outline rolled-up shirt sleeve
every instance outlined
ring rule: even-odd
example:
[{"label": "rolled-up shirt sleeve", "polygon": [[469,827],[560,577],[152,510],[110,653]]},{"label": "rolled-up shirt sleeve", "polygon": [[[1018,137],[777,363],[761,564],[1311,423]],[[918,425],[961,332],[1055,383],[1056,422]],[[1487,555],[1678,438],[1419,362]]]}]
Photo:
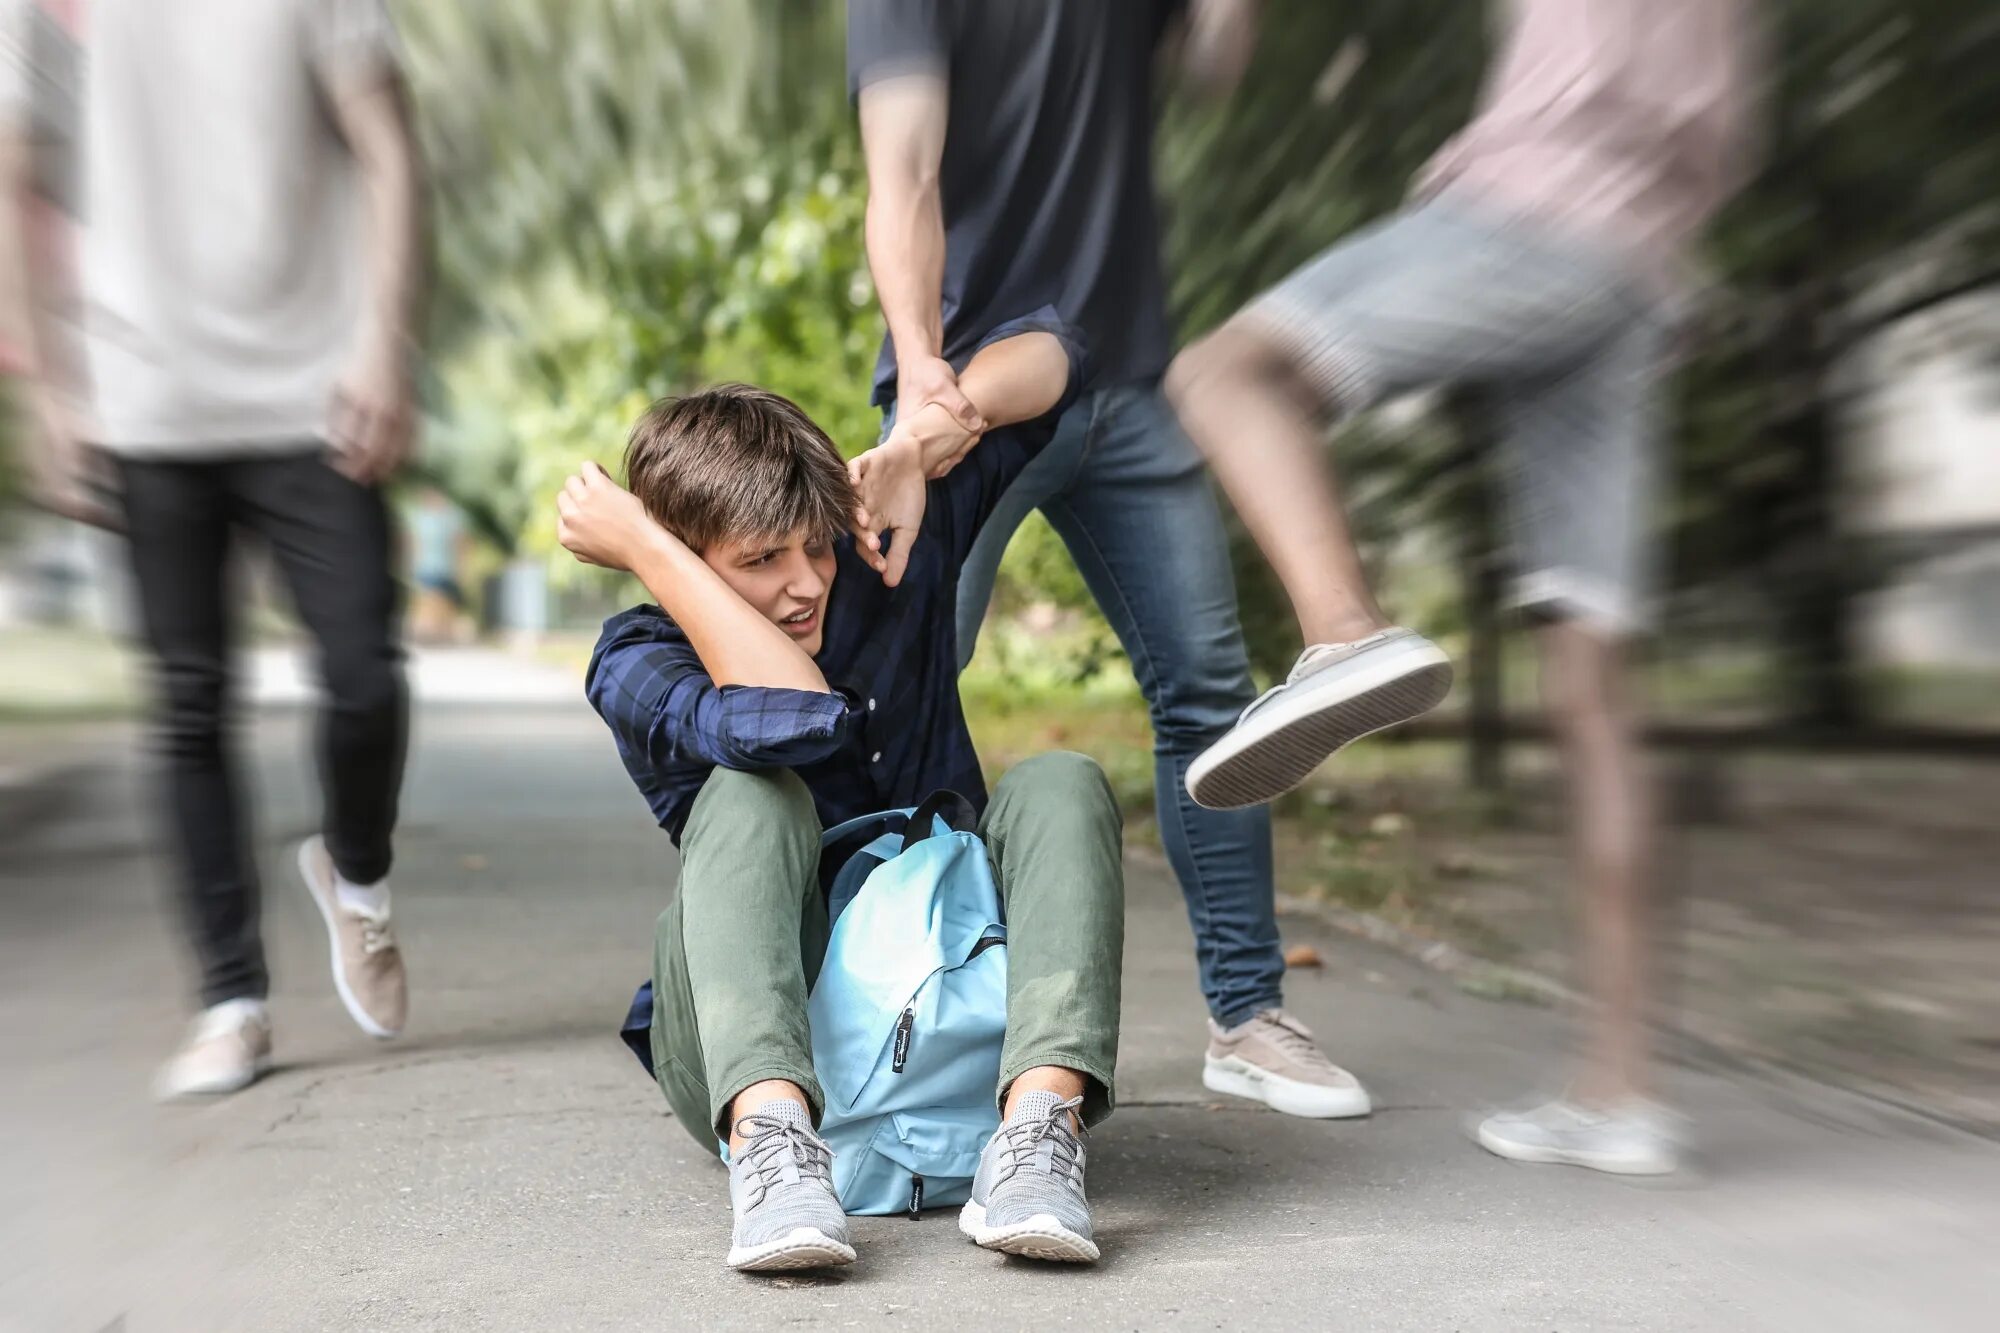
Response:
[{"label": "rolled-up shirt sleeve", "polygon": [[886,79],[915,74],[948,76],[950,45],[948,21],[938,0],[849,0],[847,54],[850,97],[857,97],[866,86]]},{"label": "rolled-up shirt sleeve", "polygon": [[589,699],[628,755],[642,756],[654,768],[692,762],[739,770],[791,767],[817,762],[831,755],[843,741],[851,721],[850,704],[842,695],[797,689],[715,685],[686,646],[667,642],[614,641],[603,646],[592,666],[586,688]]}]

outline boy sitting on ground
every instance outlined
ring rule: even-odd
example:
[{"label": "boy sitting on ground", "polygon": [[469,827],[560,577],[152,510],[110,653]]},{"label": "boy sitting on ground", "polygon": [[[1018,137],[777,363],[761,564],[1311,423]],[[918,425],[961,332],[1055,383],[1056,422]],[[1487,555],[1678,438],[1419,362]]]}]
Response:
[{"label": "boy sitting on ground", "polygon": [[855,1258],[818,1125],[825,1103],[813,1070],[807,1003],[830,933],[819,875],[821,829],[856,816],[914,805],[939,788],[960,791],[977,806],[1008,923],[1008,1018],[998,1095],[1003,1125],[985,1149],[960,1229],[991,1250],[1084,1262],[1095,1261],[1080,1132],[1112,1109],[1124,914],[1119,812],[1100,768],[1082,755],[1047,754],[1018,765],[999,782],[990,806],[957,693],[954,600],[959,567],[993,504],[1047,437],[1075,379],[1075,353],[1052,322],[1020,321],[986,340],[959,381],[988,427],[975,437],[935,405],[896,423],[885,441],[848,468],[824,433],[788,399],[746,386],[726,386],[654,405],[635,426],[625,460],[629,492],[589,464],[559,499],[561,543],[584,561],[633,572],[659,601],[608,620],[588,670],[587,690],[654,815],[682,849],[679,891],[657,925],[651,1041],[657,1080],[679,1120],[710,1150],[726,1138],[735,1223],[728,1263],[744,1271],[834,1266]]}]

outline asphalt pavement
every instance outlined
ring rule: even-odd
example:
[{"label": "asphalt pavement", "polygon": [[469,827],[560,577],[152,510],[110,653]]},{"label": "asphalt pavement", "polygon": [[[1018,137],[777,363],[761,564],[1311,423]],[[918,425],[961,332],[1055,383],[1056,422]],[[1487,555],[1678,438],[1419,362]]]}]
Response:
[{"label": "asphalt pavement", "polygon": [[1674,1070],[1670,1086],[1702,1137],[1694,1171],[1650,1184],[1492,1159],[1464,1137],[1467,1114],[1559,1079],[1565,1026],[1549,1009],[1472,997],[1402,957],[1288,916],[1287,942],[1317,945],[1326,966],[1292,974],[1290,1005],[1373,1090],[1379,1110],[1366,1121],[1307,1123],[1207,1094],[1199,1083],[1203,1019],[1180,896],[1157,856],[1136,848],[1128,863],[1129,928],[1119,1113],[1093,1137],[1090,1179],[1105,1259],[1095,1270],[1050,1270],[980,1252],[958,1237],[951,1213],[858,1222],[859,1265],[835,1278],[748,1279],[724,1269],[729,1203],[722,1169],[694,1148],[614,1034],[674,877],[673,851],[629,787],[598,722],[555,690],[528,708],[485,699],[421,712],[393,890],[413,984],[413,1020],[402,1041],[373,1043],[350,1026],[331,991],[318,917],[288,871],[290,844],[314,828],[305,717],[279,708],[245,730],[263,861],[280,1069],[244,1094],[202,1106],[152,1106],[146,1083],[186,1018],[185,986],[136,742],[113,731],[0,850],[0,1192],[0,1328],[25,1330],[600,1329],[648,1327],[1574,1329],[1988,1329],[2000,1324],[2000,1147],[1829,1088],[1697,1069]]}]

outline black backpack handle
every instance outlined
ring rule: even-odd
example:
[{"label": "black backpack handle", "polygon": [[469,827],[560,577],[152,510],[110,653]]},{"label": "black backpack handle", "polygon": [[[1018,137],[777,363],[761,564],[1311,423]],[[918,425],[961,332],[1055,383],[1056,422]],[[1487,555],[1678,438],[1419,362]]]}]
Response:
[{"label": "black backpack handle", "polygon": [[962,795],[949,789],[940,789],[927,797],[918,805],[909,818],[900,851],[907,852],[920,841],[934,835],[934,817],[942,816],[953,831],[976,834],[978,827],[978,814],[970,801]]}]

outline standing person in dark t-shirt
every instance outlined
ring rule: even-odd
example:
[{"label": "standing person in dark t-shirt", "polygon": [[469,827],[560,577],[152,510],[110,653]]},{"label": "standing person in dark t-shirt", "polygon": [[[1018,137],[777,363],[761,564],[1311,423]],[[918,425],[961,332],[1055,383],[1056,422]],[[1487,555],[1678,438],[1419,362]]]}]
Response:
[{"label": "standing person in dark t-shirt", "polygon": [[849,80],[858,102],[870,188],[866,244],[889,332],[876,379],[876,403],[905,417],[934,402],[977,431],[978,413],[959,391],[951,368],[996,321],[1047,305],[1081,332],[1089,357],[1085,394],[1063,415],[1052,443],[1023,473],[991,516],[959,579],[959,663],[969,661],[1001,556],[1016,525],[1038,506],[1065,542],[1132,661],[1157,734],[1156,796],[1162,838],[1186,898],[1211,1025],[1204,1080],[1209,1088],[1257,1099],[1291,1114],[1324,1117],[1366,1114],[1369,1097],[1281,1007],[1282,957],[1275,919],[1268,810],[1205,811],[1186,794],[1187,764],[1229,729],[1254,695],[1221,516],[1200,459],[1159,392],[1171,348],[1150,165],[1154,59],[1170,26],[1188,21],[1190,62],[1241,73],[1255,0],[849,0]]}]

